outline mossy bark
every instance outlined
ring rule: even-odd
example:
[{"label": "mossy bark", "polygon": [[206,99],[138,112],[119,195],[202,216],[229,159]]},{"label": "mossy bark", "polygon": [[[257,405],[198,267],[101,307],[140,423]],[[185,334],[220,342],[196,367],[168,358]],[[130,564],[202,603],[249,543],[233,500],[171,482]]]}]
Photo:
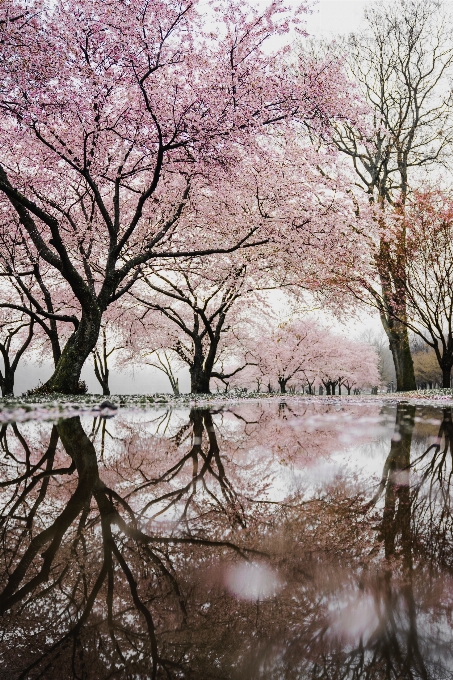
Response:
[{"label": "mossy bark", "polygon": [[56,392],[66,394],[77,394],[86,391],[80,380],[81,372],[85,362],[96,345],[100,333],[102,314],[99,308],[92,308],[89,313],[83,313],[78,327],[67,342],[56,365],[54,373],[46,383],[35,390],[36,393],[51,393]]}]

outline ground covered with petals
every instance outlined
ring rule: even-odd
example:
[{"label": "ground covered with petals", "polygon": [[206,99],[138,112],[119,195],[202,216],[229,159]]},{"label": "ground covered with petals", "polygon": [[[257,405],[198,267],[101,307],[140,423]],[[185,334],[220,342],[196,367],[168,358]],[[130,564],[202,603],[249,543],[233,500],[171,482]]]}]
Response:
[{"label": "ground covered with petals", "polygon": [[139,410],[152,407],[161,408],[196,407],[203,408],[207,406],[223,407],[235,403],[255,401],[295,403],[302,402],[349,404],[377,402],[394,403],[405,402],[425,404],[442,402],[449,405],[453,403],[453,389],[444,388],[409,392],[353,395],[311,395],[299,393],[291,394],[270,394],[266,392],[248,392],[241,390],[232,390],[228,392],[208,394],[184,394],[177,396],[165,393],[151,394],[111,395],[107,397],[98,394],[70,395],[61,394],[22,396],[0,399],[0,423],[17,422],[39,419],[56,420],[83,414],[106,417],[112,417],[118,409]]}]

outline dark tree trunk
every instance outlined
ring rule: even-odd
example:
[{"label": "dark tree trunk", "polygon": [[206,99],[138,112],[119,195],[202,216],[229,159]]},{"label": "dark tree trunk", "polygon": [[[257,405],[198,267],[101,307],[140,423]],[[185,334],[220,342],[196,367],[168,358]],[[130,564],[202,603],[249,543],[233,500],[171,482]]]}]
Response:
[{"label": "dark tree trunk", "polygon": [[96,377],[102,388],[103,392],[103,396],[110,396],[109,379],[109,370],[107,364],[107,359],[104,352],[104,366],[102,363],[101,357],[94,354],[94,368]]},{"label": "dark tree trunk", "polygon": [[331,387],[332,395],[335,395],[336,394],[335,390],[336,386],[336,383],[331,383]]},{"label": "dark tree trunk", "polygon": [[409,391],[416,390],[416,386],[412,356],[411,355],[407,327],[400,321],[392,317],[388,317],[381,312],[381,320],[389,341],[389,349],[391,350],[395,369],[397,385],[396,391]]},{"label": "dark tree trunk", "polygon": [[14,394],[15,371],[22,356],[29,346],[33,336],[34,322],[32,319],[29,325],[29,331],[27,337],[12,360],[10,355],[11,341],[16,331],[12,331],[5,343],[0,345],[0,351],[3,359],[4,369],[2,374],[0,370],[0,385],[3,396],[13,396]]},{"label": "dark tree trunk", "polygon": [[196,394],[210,394],[210,374],[208,375],[206,371],[203,367],[202,363],[198,362],[194,362],[190,368],[191,386],[191,393]]},{"label": "dark tree trunk", "polygon": [[[401,542],[403,546],[410,546],[410,512],[411,508],[409,483],[401,483],[401,475],[409,474],[412,437],[414,425],[415,407],[398,404],[396,418],[395,430],[401,439],[391,442],[390,452],[385,464],[382,482],[386,483],[385,492],[385,503],[381,530],[384,541],[386,558],[395,554],[395,540],[397,535],[401,534]],[[410,549],[405,559],[409,559]]]},{"label": "dark tree trunk", "polygon": [[[389,347],[392,353],[396,376],[397,386],[396,391],[409,391],[416,390],[416,386],[413,362],[408,337],[406,300],[406,292],[407,282],[405,269],[406,245],[406,237],[404,227],[397,239],[399,255],[393,258],[389,244],[381,239],[378,261],[378,267],[382,289],[382,299],[380,307],[380,318],[389,341]],[[404,187],[401,195],[406,196]]]},{"label": "dark tree trunk", "polygon": [[347,387],[348,396],[349,394],[350,396],[351,391],[351,387]]},{"label": "dark tree trunk", "polygon": [[55,320],[50,320],[50,331],[48,334],[51,344],[53,358],[54,362],[54,366],[56,367],[61,357],[61,350],[58,333],[57,325]]},{"label": "dark tree trunk", "polygon": [[84,385],[80,383],[80,376],[84,363],[96,345],[100,333],[102,313],[98,308],[90,310],[89,314],[83,313],[79,326],[69,339],[63,350],[52,377],[43,385],[35,390],[36,393],[49,393],[56,392],[66,394],[76,394],[86,392]]},{"label": "dark tree trunk", "polygon": [[397,391],[409,391],[416,390],[416,386],[413,362],[410,350],[407,328],[403,326],[396,332],[387,333],[389,340],[389,346],[392,353],[395,368],[397,385]]},{"label": "dark tree trunk", "polygon": [[443,366],[442,371],[442,387],[445,388],[450,388],[451,384],[451,366],[444,368]]},{"label": "dark tree trunk", "polygon": [[9,367],[5,366],[4,373],[1,383],[2,396],[13,396],[14,392],[15,372]]},{"label": "dark tree trunk", "polygon": [[[210,394],[210,380],[212,376],[219,340],[217,337],[210,340],[207,353],[203,346],[202,337],[192,337],[194,344],[194,354],[190,368],[191,384],[191,392],[197,394]],[[225,386],[228,390],[228,385]]]},{"label": "dark tree trunk", "polygon": [[287,380],[286,380],[283,378],[278,378],[279,386],[280,386],[280,390],[282,394],[286,393],[286,388]]}]

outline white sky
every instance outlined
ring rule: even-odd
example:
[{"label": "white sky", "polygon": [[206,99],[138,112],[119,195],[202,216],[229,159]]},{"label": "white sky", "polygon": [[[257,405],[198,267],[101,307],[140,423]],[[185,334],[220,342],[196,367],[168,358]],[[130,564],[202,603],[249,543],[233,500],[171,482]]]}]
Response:
[{"label": "white sky", "polygon": [[363,0],[321,0],[314,5],[312,14],[307,17],[307,30],[310,35],[326,37],[333,35],[349,33],[358,29],[362,19],[364,8],[368,3]]}]

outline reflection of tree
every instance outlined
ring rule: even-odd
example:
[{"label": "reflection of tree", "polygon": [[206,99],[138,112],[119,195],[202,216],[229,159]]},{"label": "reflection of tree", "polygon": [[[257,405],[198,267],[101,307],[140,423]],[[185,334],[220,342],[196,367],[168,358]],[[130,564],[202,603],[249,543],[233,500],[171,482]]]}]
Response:
[{"label": "reflection of tree", "polygon": [[[35,464],[23,438],[26,454],[23,466],[16,460],[19,473],[2,482],[3,488],[13,491],[4,503],[2,518],[5,575],[6,579],[0,598],[0,609],[11,633],[25,627],[25,619],[32,611],[36,629],[42,629],[46,619],[40,619],[38,612],[43,601],[50,602],[43,610],[44,618],[53,606],[53,626],[34,635],[35,655],[28,648],[26,659],[22,653],[14,665],[20,677],[59,677],[56,667],[63,657],[72,667],[71,677],[106,677],[122,665],[144,677],[157,677],[158,669],[168,671],[179,666],[179,662],[166,657],[157,644],[154,602],[163,598],[169,619],[176,628],[187,618],[186,607],[168,551],[169,546],[190,546],[228,548],[244,553],[239,547],[227,540],[219,540],[173,531],[168,536],[146,533],[140,526],[140,518],[151,503],[146,504],[142,513],[135,512],[129,502],[100,478],[94,446],[83,430],[79,418],[71,418],[53,427],[47,451]],[[191,482],[174,492],[157,496],[154,502],[172,504],[186,495],[183,516],[195,494],[197,483],[204,483],[204,476],[210,473],[219,485],[223,502],[216,498],[217,505],[226,513],[228,505],[236,504],[233,491],[222,465],[210,414],[195,411],[191,417],[193,424],[193,447],[179,463],[151,483],[162,483],[175,476],[188,459],[192,461],[193,473]],[[67,467],[55,466],[58,437],[71,461]],[[33,518],[43,505],[47,505],[46,517],[32,527]],[[203,452],[201,442],[203,423],[209,438],[208,452]],[[63,474],[72,477],[69,485],[60,484]],[[8,442],[5,430],[2,442]],[[146,484],[138,490],[141,495]],[[15,426],[16,437],[21,435]]]},{"label": "reflection of tree", "polygon": [[[227,516],[231,517],[233,525],[245,526],[244,511],[240,500],[226,474],[221,458],[211,414],[207,411],[194,410],[191,412],[190,419],[192,426],[192,444],[190,449],[177,463],[155,479],[149,480],[143,483],[138,490],[142,490],[150,486],[161,486],[175,479],[190,460],[192,464],[192,473],[189,481],[155,497],[143,506],[140,515],[146,515],[149,509],[157,506],[159,509],[152,515],[153,519],[162,514],[183,501],[183,506],[180,516],[180,520],[185,522],[187,530],[191,531],[187,521],[188,508],[194,501],[197,490],[197,485],[201,484],[218,509]],[[208,476],[216,481],[221,492],[221,496],[214,494],[209,487],[206,480]],[[205,454],[202,447],[203,431],[205,429],[208,440],[208,449]],[[182,434],[186,428],[182,428],[175,436],[176,441],[180,441]]]},{"label": "reflection of tree", "polygon": [[442,408],[442,419],[439,425],[437,436],[432,443],[415,458],[412,465],[417,471],[417,480],[413,488],[413,512],[416,517],[413,528],[418,551],[424,555],[425,559],[435,560],[446,568],[451,569],[453,562],[453,520],[451,490],[451,486],[453,471],[453,427],[452,408]]},{"label": "reflection of tree", "polygon": [[[425,589],[420,586],[418,570],[427,575],[425,563],[418,552],[417,530],[420,526],[420,501],[424,497],[420,492],[428,475],[432,474],[430,484],[431,490],[441,479],[439,472],[439,462],[433,457],[418,483],[410,486],[411,462],[411,448],[415,414],[415,406],[397,404],[395,430],[390,446],[390,451],[385,461],[381,480],[377,492],[365,507],[368,511],[376,507],[383,497],[382,518],[377,526],[377,539],[384,547],[384,562],[374,578],[362,579],[362,588],[366,588],[373,598],[376,616],[374,629],[365,642],[361,639],[359,645],[345,658],[344,667],[364,678],[419,678],[438,677],[431,660],[440,652],[442,640],[431,641],[432,646],[437,648],[436,653],[427,655],[432,664],[429,671],[423,652],[427,653],[426,640],[420,638],[420,624],[423,628],[419,599]],[[448,420],[444,418],[440,431],[451,433]],[[418,460],[418,465],[433,448],[429,447]],[[340,671],[338,677],[350,677]],[[439,453],[440,447],[434,444],[434,449]]]},{"label": "reflection of tree", "polygon": [[[441,532],[447,489],[442,492],[442,511],[433,512],[433,498],[439,498],[439,488],[451,474],[441,470],[452,433],[451,416],[445,413],[437,441],[417,458],[417,468],[428,455],[429,460],[411,487],[411,452],[416,408],[401,404],[397,406],[395,428],[377,492],[360,511],[361,493],[354,497],[351,487],[338,494],[338,486],[318,501],[314,515],[324,517],[312,535],[324,555],[322,563],[327,575],[313,571],[313,593],[311,602],[319,602],[316,623],[307,616],[303,632],[294,651],[294,643],[287,648],[294,664],[303,657],[304,677],[340,680],[353,678],[371,680],[380,679],[447,678],[451,660],[450,641],[442,629],[450,629],[450,595],[440,590],[445,577],[439,573],[435,549],[428,555],[421,534],[427,529],[426,514],[429,505],[433,526]],[[334,570],[324,558],[329,551],[341,555]],[[429,536],[434,546],[444,539],[430,531]],[[338,539],[322,525],[330,523],[339,533]],[[433,583],[437,583],[438,594],[432,595]],[[337,579],[333,588],[329,579]]]},{"label": "reflection of tree", "polygon": [[[409,479],[411,462],[410,458],[412,435],[414,427],[415,407],[398,403],[396,412],[395,433],[391,442],[390,451],[385,464],[379,490],[371,503],[376,504],[379,493],[384,493],[384,509],[378,539],[383,541],[386,560],[398,555],[401,559],[401,574],[392,585],[393,571],[399,572],[391,561],[383,571],[381,590],[376,599],[379,607],[383,614],[380,621],[380,628],[370,641],[370,646],[373,651],[373,661],[384,670],[387,677],[404,678],[420,677],[427,678],[428,674],[420,650],[417,626],[417,611],[413,586],[413,567],[411,517],[411,500]],[[405,609],[406,621],[402,620],[401,613]],[[397,544],[399,538],[399,552]]]},{"label": "reflection of tree", "polygon": [[402,553],[410,544],[410,525],[411,509],[409,479],[410,467],[410,456],[412,436],[414,425],[415,407],[402,404],[398,404],[396,413],[395,432],[391,440],[390,451],[383,468],[383,473],[378,490],[369,505],[375,506],[381,495],[385,494],[385,502],[380,534],[385,546],[385,556],[389,557],[395,554],[395,543],[398,535],[401,535]]},{"label": "reflection of tree", "polygon": [[[452,568],[445,547],[442,560],[437,560],[447,532],[447,493],[451,467],[451,412],[446,409],[437,441],[414,456],[415,409],[402,405],[397,409],[395,430],[379,487],[371,501],[368,486],[347,470],[313,484],[312,467],[338,452],[335,441],[344,421],[340,412],[329,412],[322,428],[322,411],[288,404],[284,407],[251,405],[231,412],[192,411],[187,419],[161,411],[150,414],[155,434],[118,417],[105,428],[96,420],[87,437],[78,418],[66,420],[33,437],[24,425],[5,426],[0,432],[0,533],[2,552],[0,666],[16,678],[83,679],[136,678],[266,680],[423,678],[447,678],[451,659],[445,573]],[[226,589],[225,575],[242,565],[258,563],[257,578],[264,565],[279,581],[276,597],[242,599]],[[272,478],[280,472],[286,485],[292,471],[300,483],[288,485],[280,501],[270,493]],[[443,589],[430,600],[433,579]],[[102,457],[96,457],[97,441],[106,443]]]}]

